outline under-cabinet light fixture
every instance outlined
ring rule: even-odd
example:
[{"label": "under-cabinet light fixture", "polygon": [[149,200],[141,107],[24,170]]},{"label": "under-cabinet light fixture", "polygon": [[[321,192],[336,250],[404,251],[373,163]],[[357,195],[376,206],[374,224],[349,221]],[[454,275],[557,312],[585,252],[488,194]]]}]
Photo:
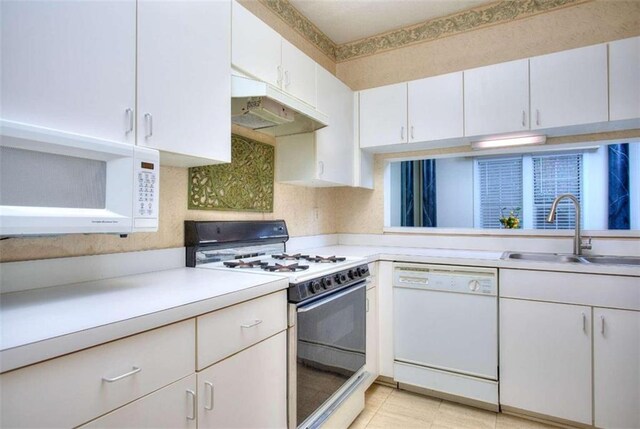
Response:
[{"label": "under-cabinet light fixture", "polygon": [[471,146],[473,150],[486,149],[507,147],[527,145],[541,145],[546,143],[546,135],[534,135],[532,136],[511,137],[507,138],[495,139],[471,142]]}]

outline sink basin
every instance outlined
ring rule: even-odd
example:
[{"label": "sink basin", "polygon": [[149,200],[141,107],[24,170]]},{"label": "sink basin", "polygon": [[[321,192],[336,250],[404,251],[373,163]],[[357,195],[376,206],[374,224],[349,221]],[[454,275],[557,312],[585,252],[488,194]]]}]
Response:
[{"label": "sink basin", "polygon": [[508,259],[530,261],[538,262],[575,263],[579,263],[583,262],[579,257],[572,255],[561,254],[543,253],[517,253],[507,252],[503,255],[502,259]]},{"label": "sink basin", "polygon": [[503,260],[517,260],[537,262],[568,263],[596,264],[619,265],[632,265],[636,266],[640,265],[640,257],[628,257],[597,255],[586,255],[580,256],[564,254],[544,253],[527,253],[505,252],[502,257]]},{"label": "sink basin", "polygon": [[627,257],[605,256],[582,256],[582,259],[589,263],[598,264],[603,264],[626,265],[640,265],[640,257]]}]

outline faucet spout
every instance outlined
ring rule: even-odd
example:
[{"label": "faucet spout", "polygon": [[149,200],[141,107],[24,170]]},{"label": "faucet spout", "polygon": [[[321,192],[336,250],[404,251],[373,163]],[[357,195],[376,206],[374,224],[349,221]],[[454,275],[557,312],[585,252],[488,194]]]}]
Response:
[{"label": "faucet spout", "polygon": [[573,249],[573,253],[576,255],[582,255],[581,232],[580,228],[581,218],[580,204],[578,200],[574,195],[570,194],[562,194],[557,196],[553,202],[548,217],[547,215],[546,221],[550,223],[554,222],[556,217],[557,207],[560,201],[566,198],[572,201],[574,205],[576,215],[575,216],[575,231]]}]

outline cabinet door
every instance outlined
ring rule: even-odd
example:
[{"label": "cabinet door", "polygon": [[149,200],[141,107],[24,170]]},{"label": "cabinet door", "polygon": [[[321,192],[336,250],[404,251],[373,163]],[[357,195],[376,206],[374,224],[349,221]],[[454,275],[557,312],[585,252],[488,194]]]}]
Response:
[{"label": "cabinet door", "polygon": [[283,77],[282,88],[290,94],[312,106],[316,107],[316,93],[317,89],[316,78],[316,63],[297,48],[283,38],[282,41],[282,63]]},{"label": "cabinet door", "polygon": [[176,165],[200,165],[217,161],[230,162],[230,46],[231,0],[211,1],[164,2],[149,0],[139,0],[138,5],[138,144],[176,154],[205,159],[201,162],[177,161]]},{"label": "cabinet door", "polygon": [[378,337],[378,320],[377,289],[374,287],[367,290],[366,295],[366,311],[366,359],[365,370],[370,373],[372,377],[372,381],[376,379],[379,373],[378,356],[378,348],[379,344]]},{"label": "cabinet door", "polygon": [[640,410],[638,406],[640,402],[640,312],[595,308],[594,313],[594,388],[595,426],[605,428],[640,428]]},{"label": "cabinet door", "polygon": [[196,429],[196,375],[194,374],[159,390],[149,395],[80,427],[85,428],[133,428],[142,429],[165,428],[170,429],[175,428]]},{"label": "cabinet door", "polygon": [[232,10],[232,62],[233,66],[245,73],[258,79],[279,87],[283,76],[281,68],[281,36],[274,30],[234,0]]},{"label": "cabinet door", "polygon": [[500,399],[501,405],[591,425],[592,419],[591,350],[591,307],[507,299],[500,299]]},{"label": "cabinet door", "polygon": [[198,373],[198,428],[285,428],[287,424],[287,398],[286,383],[287,379],[286,330],[276,335],[208,368]]},{"label": "cabinet door", "polygon": [[2,46],[1,77],[2,119],[118,142],[134,143],[133,118],[135,103],[136,23],[136,0],[88,2],[70,1],[2,1],[0,19]]},{"label": "cabinet door", "polygon": [[465,136],[474,136],[521,131],[529,129],[529,67],[528,58],[469,70],[464,72],[464,106]]},{"label": "cabinet door", "polygon": [[625,39],[609,43],[609,74],[610,120],[619,120],[636,118],[640,118],[640,37]]},{"label": "cabinet door", "polygon": [[608,111],[607,46],[603,44],[536,57],[530,58],[532,129],[537,129],[585,124],[608,121]]},{"label": "cabinet door", "polygon": [[408,82],[408,88],[409,142],[417,142],[462,137],[464,132],[463,121],[463,72],[459,72]]},{"label": "cabinet door", "polygon": [[334,76],[323,68],[318,66],[318,90],[317,109],[330,117],[328,126],[316,132],[317,177],[322,180],[342,185],[353,185],[354,159],[354,102],[353,91]]},{"label": "cabinet door", "polygon": [[396,84],[360,91],[360,147],[364,148],[404,143],[408,142],[407,121],[407,83]]}]

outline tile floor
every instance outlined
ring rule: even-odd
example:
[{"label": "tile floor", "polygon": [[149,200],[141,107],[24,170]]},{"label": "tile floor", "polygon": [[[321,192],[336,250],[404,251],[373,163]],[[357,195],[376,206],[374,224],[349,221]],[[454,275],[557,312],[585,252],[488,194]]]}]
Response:
[{"label": "tile floor", "polygon": [[366,393],[366,403],[363,411],[348,429],[382,429],[403,428],[448,429],[537,429],[554,428],[547,425],[503,414],[486,411],[438,399],[419,395],[376,384],[373,384]]}]

